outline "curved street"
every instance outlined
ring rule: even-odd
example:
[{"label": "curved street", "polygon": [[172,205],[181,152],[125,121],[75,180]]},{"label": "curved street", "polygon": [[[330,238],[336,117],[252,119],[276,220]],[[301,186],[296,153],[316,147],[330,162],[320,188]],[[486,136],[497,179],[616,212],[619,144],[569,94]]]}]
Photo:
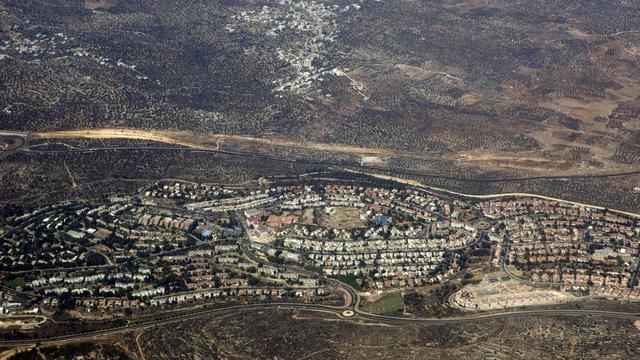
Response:
[{"label": "curved street", "polygon": [[[640,313],[597,310],[575,309],[518,310],[495,313],[480,313],[462,317],[440,318],[412,318],[372,314],[360,309],[360,297],[354,288],[335,279],[326,279],[328,284],[342,291],[345,295],[345,306],[335,306],[315,304],[276,302],[276,303],[238,305],[219,308],[203,310],[191,313],[161,318],[128,325],[75,334],[36,339],[12,340],[0,341],[0,347],[12,347],[54,343],[62,341],[82,340],[96,337],[130,332],[136,330],[162,326],[178,322],[216,316],[268,310],[296,310],[329,313],[348,321],[367,321],[399,326],[406,325],[441,325],[470,322],[492,320],[523,316],[595,316],[625,319],[632,321],[640,320]],[[258,262],[305,274],[318,275],[309,271],[283,265],[271,263],[260,258],[249,250],[246,240],[242,246],[242,251]],[[354,316],[346,317],[342,314],[349,310],[354,312]]]},{"label": "curved street", "polygon": [[347,321],[366,321],[382,323],[390,325],[441,325],[499,319],[523,316],[598,316],[632,320],[640,320],[640,313],[630,313],[610,311],[576,309],[568,310],[559,310],[555,309],[543,310],[523,310],[486,314],[479,314],[470,316],[454,318],[407,318],[370,314],[359,309],[359,298],[356,293],[350,304],[342,307],[315,304],[287,303],[253,304],[229,306],[221,308],[205,310],[188,314],[169,317],[123,326],[75,334],[36,339],[14,340],[0,341],[0,347],[9,347],[48,344],[64,341],[81,340],[101,336],[111,335],[166,325],[187,320],[200,319],[207,316],[218,316],[249,312],[269,310],[296,310],[329,313],[342,318],[341,314],[344,310],[353,309],[357,315],[351,318],[343,318]]},{"label": "curved street", "polygon": [[[347,321],[363,321],[402,326],[407,325],[439,325],[500,319],[523,316],[597,316],[633,320],[640,320],[640,313],[599,310],[575,309],[562,310],[558,309],[517,310],[488,313],[474,313],[466,316],[447,318],[415,318],[380,315],[367,312],[360,308],[361,297],[352,286],[332,278],[325,278],[323,274],[293,266],[273,263],[256,255],[251,249],[251,241],[245,236],[240,239],[240,248],[247,257],[259,263],[313,277],[318,277],[326,283],[344,294],[345,302],[343,306],[282,302],[236,305],[198,311],[185,314],[170,316],[161,313],[157,319],[143,321],[133,324],[74,334],[35,339],[9,340],[0,341],[0,347],[10,347],[42,344],[85,339],[95,337],[122,333],[180,322],[208,317],[269,310],[295,310],[328,313]],[[37,150],[28,148],[29,134],[19,134],[25,141],[24,146],[13,151],[29,153],[74,152],[90,152],[106,150],[141,150],[156,149],[223,153],[236,156],[250,157],[295,163],[300,162],[316,163],[308,160],[275,158],[268,156],[248,154],[216,149],[187,147],[183,144],[171,143],[182,146],[102,148],[55,150]],[[515,195],[525,195],[560,201],[564,200],[529,194],[517,194],[471,195],[453,192],[420,184],[418,187],[427,190],[433,190],[460,196],[483,198],[491,198]],[[574,176],[550,177],[536,177],[517,179],[467,179],[426,174],[417,174],[428,176],[467,181],[488,182],[560,178],[570,178]],[[324,165],[334,165],[349,166],[366,170],[379,170],[406,175],[417,175],[407,171],[381,169],[357,164],[348,164],[318,163]],[[620,174],[575,176],[580,177],[596,177],[619,176],[640,173],[639,171]],[[468,247],[483,241],[484,234],[481,230],[474,242],[464,246]],[[402,181],[398,178],[373,174],[370,175]],[[503,258],[501,263],[503,270],[514,277],[505,267]],[[44,213],[30,221],[41,219],[49,213]],[[103,267],[118,266],[115,264],[108,264]],[[636,214],[620,212],[629,215],[640,216]],[[459,250],[463,248],[452,249]]]}]

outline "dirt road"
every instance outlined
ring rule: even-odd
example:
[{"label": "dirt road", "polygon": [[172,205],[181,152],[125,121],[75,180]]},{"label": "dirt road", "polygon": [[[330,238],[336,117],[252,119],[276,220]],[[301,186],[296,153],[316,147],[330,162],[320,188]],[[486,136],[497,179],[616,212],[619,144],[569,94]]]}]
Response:
[{"label": "dirt road", "polygon": [[91,129],[39,132],[34,132],[29,135],[33,139],[128,139],[145,140],[181,146],[188,148],[200,150],[221,150],[221,146],[230,151],[241,150],[246,153],[259,153],[263,147],[274,152],[276,147],[282,148],[299,149],[332,153],[349,154],[360,157],[361,161],[365,163],[372,159],[377,163],[383,164],[392,157],[402,157],[413,160],[424,161],[437,161],[448,160],[465,165],[481,166],[489,170],[527,170],[534,171],[540,174],[558,176],[605,174],[627,172],[634,170],[619,164],[611,164],[606,170],[585,169],[568,160],[546,158],[540,154],[498,154],[461,152],[445,154],[416,150],[403,150],[383,148],[364,147],[342,144],[299,141],[278,137],[254,137],[242,135],[232,135],[212,133],[197,133],[186,131],[169,131],[143,130],[124,128],[98,128]]},{"label": "dirt road", "polygon": [[55,131],[49,132],[37,132],[31,133],[32,139],[71,139],[75,138],[94,139],[126,139],[147,140],[199,149],[206,149],[197,144],[180,140],[167,135],[162,132],[156,132],[132,129],[87,129],[85,130]]},{"label": "dirt road", "polygon": [[[238,135],[214,134],[206,134],[206,140],[217,143],[216,147],[204,145],[205,139],[191,133],[182,131],[151,131],[132,129],[123,129],[105,128],[101,129],[71,130],[65,131],[35,132],[30,135],[35,139],[70,139],[75,138],[98,139],[130,139],[147,140],[183,146],[196,149],[217,150],[221,141],[233,141],[304,149],[357,154],[371,154],[385,156],[390,156],[398,153],[387,149],[359,147],[340,144],[328,144],[309,142],[301,142],[277,138],[260,138]],[[190,142],[183,139],[191,139]]]},{"label": "dirt road", "polygon": [[[577,202],[546,196],[528,193],[522,193],[518,192],[510,193],[486,194],[481,195],[467,194],[432,186],[427,185],[415,180],[407,179],[399,177],[368,172],[357,171],[348,169],[343,169],[346,171],[363,174],[381,179],[394,181],[417,187],[420,187],[438,192],[476,199],[484,199],[488,200],[497,199],[508,197],[530,197],[566,203],[577,206],[589,207],[595,209],[604,210],[605,207]],[[629,212],[620,210],[611,209],[607,208],[609,211],[637,218],[640,218],[640,213]]]}]

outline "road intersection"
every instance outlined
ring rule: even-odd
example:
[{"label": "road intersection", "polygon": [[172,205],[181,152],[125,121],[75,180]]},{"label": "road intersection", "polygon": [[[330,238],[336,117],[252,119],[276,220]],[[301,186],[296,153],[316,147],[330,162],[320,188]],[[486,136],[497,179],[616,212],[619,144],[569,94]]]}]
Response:
[{"label": "road intersection", "polygon": [[[285,310],[319,312],[333,315],[346,321],[371,322],[402,326],[407,325],[438,325],[502,319],[523,316],[597,316],[632,320],[640,320],[640,313],[579,309],[552,309],[518,310],[488,313],[477,313],[465,316],[446,318],[415,318],[379,315],[366,312],[360,308],[361,297],[354,288],[336,279],[324,278],[322,274],[293,266],[272,263],[257,256],[251,249],[251,243],[247,237],[242,239],[240,248],[246,256],[257,262],[285,270],[294,271],[307,276],[320,277],[330,286],[342,292],[345,298],[345,304],[341,306],[315,304],[280,302],[237,305],[202,310],[180,315],[166,316],[168,314],[158,314],[158,318],[115,327],[81,333],[35,339],[8,340],[0,341],[0,347],[12,347],[80,340],[101,336],[117,334],[171,324],[179,322],[210,317],[262,311]],[[29,153],[52,152],[89,152],[113,149],[113,148],[68,149],[62,150],[37,150],[28,148],[29,134],[0,132],[0,136],[19,136],[25,142],[18,148],[0,153],[5,156],[14,151]],[[171,144],[180,146],[155,147],[151,149],[165,150],[170,149],[227,153],[239,156],[261,157],[260,156],[224,151],[219,149],[207,149],[188,147],[176,142]],[[127,147],[114,149],[131,150],[150,149],[146,147]],[[485,234],[481,233],[470,246],[483,240]],[[364,166],[349,164],[353,166],[368,170],[375,169]],[[281,161],[299,162],[297,160],[272,158]],[[447,190],[424,187],[428,190],[445,191]],[[465,194],[448,192],[454,195],[469,196]],[[620,176],[620,174],[611,174],[610,176]],[[593,175],[599,177],[604,175]]]},{"label": "road intersection", "polygon": [[[343,292],[345,296],[345,305],[337,306],[315,304],[280,302],[236,305],[202,310],[185,314],[166,316],[154,319],[126,325],[81,333],[34,339],[6,340],[0,342],[0,347],[7,347],[28,346],[89,339],[101,336],[120,334],[138,330],[168,325],[184,321],[220,316],[254,312],[283,310],[317,312],[333,315],[345,321],[367,322],[398,326],[415,325],[442,325],[495,320],[525,316],[593,316],[623,319],[634,321],[640,320],[640,313],[582,309],[551,309],[517,310],[494,313],[477,313],[465,316],[441,318],[415,318],[380,315],[367,312],[360,308],[361,297],[353,287],[334,278],[325,278],[327,284]],[[295,267],[272,263],[257,256],[250,250],[250,244],[248,239],[244,239],[241,248],[244,253],[251,258],[265,265],[273,266],[307,275],[317,276],[317,273]]]}]

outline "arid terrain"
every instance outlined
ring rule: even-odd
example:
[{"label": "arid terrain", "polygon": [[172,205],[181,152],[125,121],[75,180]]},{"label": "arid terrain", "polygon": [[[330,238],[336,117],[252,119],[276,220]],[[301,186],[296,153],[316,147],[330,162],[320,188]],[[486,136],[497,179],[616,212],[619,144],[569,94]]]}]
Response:
[{"label": "arid terrain", "polygon": [[636,343],[640,340],[640,331],[630,323],[614,321],[601,322],[596,318],[577,319],[568,317],[532,318],[516,318],[505,321],[494,321],[467,323],[463,325],[390,327],[373,323],[354,324],[314,314],[281,312],[266,312],[258,314],[244,315],[213,319],[204,319],[171,327],[162,327],[126,336],[118,336],[84,343],[44,347],[6,357],[11,360],[30,359],[39,356],[43,359],[65,359],[89,354],[94,359],[185,359],[199,358],[216,359],[328,359],[360,359],[367,358],[390,359],[427,358],[454,359],[463,356],[470,359],[532,359],[541,357],[571,359],[599,358],[626,359],[634,357],[637,353]]},{"label": "arid terrain", "polygon": [[180,4],[162,1],[4,1],[0,15],[4,41],[0,50],[2,73],[0,124],[4,130],[42,131],[85,130],[84,136],[105,137],[89,129],[122,128],[180,138],[194,134],[207,137],[272,144],[304,145],[307,149],[410,156],[407,162],[420,164],[440,155],[464,168],[532,174],[608,173],[640,168],[640,130],[638,123],[640,87],[638,66],[640,27],[637,7],[627,1],[575,1],[565,6],[552,1],[364,1],[354,5],[346,1],[321,1],[314,4],[279,1],[187,1]]},{"label": "arid terrain", "polygon": [[537,359],[638,358],[640,301],[640,3],[627,0],[0,0],[0,359],[394,359],[403,358]]},{"label": "arid terrain", "polygon": [[[640,87],[638,65],[640,30],[638,8],[625,1],[576,1],[566,6],[550,1],[359,1],[322,1],[314,3],[278,1],[190,1],[177,4],[165,1],[5,1],[0,2],[2,29],[0,51],[0,128],[8,134],[2,137],[4,151],[1,180],[7,189],[1,200],[18,199],[26,187],[42,193],[75,191],[87,181],[79,174],[73,182],[42,168],[59,162],[72,173],[87,172],[74,166],[95,167],[91,172],[116,171],[120,168],[102,164],[103,153],[114,147],[107,162],[121,164],[138,161],[142,145],[225,152],[294,161],[295,167],[325,169],[332,166],[365,165],[365,172],[382,172],[436,182],[453,181],[452,187],[471,193],[511,192],[511,187],[636,211],[640,193],[636,176],[640,170],[640,128],[638,124]],[[11,131],[26,134],[24,148],[11,141]],[[187,165],[179,178],[192,178],[201,166]],[[167,150],[147,149],[143,157],[165,158]],[[200,162],[201,155],[180,151],[185,163]],[[133,173],[128,170],[103,177],[128,179]],[[607,194],[585,194],[582,183]],[[476,186],[476,180],[492,180],[487,186]],[[84,148],[94,152],[72,153]],[[17,153],[31,150],[26,158]]]}]

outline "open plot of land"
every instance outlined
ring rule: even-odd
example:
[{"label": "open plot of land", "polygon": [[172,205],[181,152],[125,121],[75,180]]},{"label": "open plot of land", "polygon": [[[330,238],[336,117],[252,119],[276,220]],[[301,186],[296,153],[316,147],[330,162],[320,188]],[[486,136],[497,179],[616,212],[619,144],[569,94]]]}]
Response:
[{"label": "open plot of land", "polygon": [[[2,252],[3,285],[34,295],[34,302],[14,303],[14,290],[3,289],[2,306],[35,307],[69,316],[120,319],[195,300],[219,282],[233,287],[237,297],[268,301],[266,286],[283,286],[284,297],[306,298],[306,311],[266,311],[153,328],[115,346],[92,345],[36,347],[16,357],[49,359],[86,358],[462,358],[636,358],[639,335],[628,318],[519,318],[468,322],[461,326],[376,326],[309,311],[316,304],[336,303],[334,282],[279,271],[305,266],[361,290],[384,289],[383,295],[362,305],[372,313],[446,316],[458,311],[445,304],[455,289],[478,280],[489,266],[488,257],[522,279],[488,279],[466,286],[452,298],[460,307],[484,309],[560,303],[572,295],[524,284],[580,283],[562,290],[637,300],[637,219],[639,203],[640,135],[640,6],[633,1],[473,0],[338,1],[0,0],[0,128],[32,133],[24,137],[0,136],[0,184]],[[293,199],[287,206],[314,203],[294,225],[263,228],[259,216],[249,235],[266,244],[249,248],[241,225],[201,211],[188,214],[177,208],[198,199],[230,214],[261,206],[271,212],[283,198],[267,192],[254,180],[272,175],[305,183],[292,192],[317,188],[309,173],[345,180],[336,192],[346,191],[361,208],[319,206],[317,194]],[[390,198],[367,201],[348,185],[360,174],[328,174],[344,166],[410,178],[404,183],[452,189],[439,201],[426,194],[390,192]],[[493,219],[474,229],[473,216],[466,213],[467,200],[497,197],[506,204],[485,204],[484,211],[500,217],[522,197],[533,197],[536,203],[494,227]],[[540,226],[542,199],[552,202],[553,222],[578,208],[575,223]],[[567,246],[551,254],[552,237],[580,243],[593,237],[604,249]],[[88,331],[104,325],[79,322],[35,332]],[[546,234],[534,257],[515,241],[520,233],[528,240]],[[8,329],[33,327],[32,320],[15,318],[4,323]],[[223,189],[189,188],[195,183],[234,184]],[[486,241],[473,230],[490,232],[505,241]],[[44,214],[57,204],[66,207],[54,219]],[[102,264],[119,268],[100,275],[93,267]],[[224,241],[207,245],[212,228]],[[287,266],[259,266],[254,257]],[[501,232],[530,224],[536,231]],[[242,193],[238,204],[227,198],[228,191]],[[135,199],[141,186],[150,186],[148,196]],[[364,208],[380,213],[363,220]],[[561,263],[565,273],[546,271]],[[577,201],[569,206],[554,197]],[[346,203],[339,193],[330,201]],[[367,186],[383,186],[366,177]],[[23,216],[33,222],[22,227]]]},{"label": "open plot of land", "polygon": [[364,222],[361,217],[364,213],[362,209],[356,208],[340,207],[336,207],[329,210],[319,212],[318,217],[318,224],[326,227],[340,229],[350,229],[364,226]]},{"label": "open plot of land", "polygon": [[568,301],[576,300],[576,297],[564,292],[557,291],[550,289],[545,289],[535,288],[510,279],[506,274],[501,276],[488,276],[478,284],[468,285],[453,295],[451,299],[453,304],[465,309],[476,310],[489,310],[523,306],[556,304]]},{"label": "open plot of land", "polygon": [[404,306],[401,292],[386,292],[379,298],[372,302],[365,302],[362,304],[364,309],[370,312],[375,314],[390,315],[396,315],[403,312]]},{"label": "open plot of land", "polygon": [[[66,131],[36,132],[31,134],[34,139],[117,139],[146,140],[198,150],[217,150],[238,151],[250,155],[264,155],[282,157],[283,152],[274,150],[277,148],[292,152],[304,159],[309,157],[298,150],[324,153],[323,158],[348,155],[359,156],[359,162],[364,165],[384,168],[388,166],[386,159],[395,157],[403,162],[432,162],[446,160],[457,162],[459,166],[480,166],[486,171],[493,169],[508,171],[534,171],[540,174],[549,174],[558,176],[577,174],[598,174],[602,172],[629,171],[629,166],[606,161],[615,149],[609,140],[602,146],[595,144],[590,147],[588,151],[582,151],[580,158],[586,161],[594,157],[599,158],[598,167],[585,166],[584,161],[576,162],[566,158],[565,153],[579,149],[572,142],[561,138],[565,132],[544,131],[530,134],[548,149],[544,151],[525,154],[478,151],[478,150],[439,155],[420,152],[352,146],[341,144],[329,144],[293,141],[282,138],[266,137],[256,137],[208,133],[195,134],[188,131],[152,131],[122,128],[115,129],[93,129]],[[605,133],[601,137],[606,140],[613,136]],[[439,168],[439,172],[449,173],[447,168]],[[556,153],[557,157],[548,157],[549,152]],[[560,151],[557,147],[565,147],[568,151]],[[17,149],[22,143],[11,145]],[[317,159],[316,155],[310,159]]]},{"label": "open plot of land", "polygon": [[24,141],[21,137],[17,136],[6,136],[0,135],[0,151],[9,151],[18,149],[23,146],[24,142]]},{"label": "open plot of land", "polygon": [[543,104],[543,106],[565,114],[570,117],[585,120],[592,120],[598,117],[608,117],[617,106],[617,104],[614,100],[604,99],[595,99],[583,100],[566,97],[555,99],[549,103]]},{"label": "open plot of land", "polygon": [[108,9],[114,6],[114,5],[111,1],[101,0],[85,0],[84,3],[85,8],[90,10],[107,9]]},{"label": "open plot of land", "polygon": [[322,359],[327,358],[356,359],[377,359],[434,358],[451,359],[522,358],[526,359],[545,358],[574,358],[633,357],[640,334],[629,321],[603,321],[598,318],[577,319],[564,317],[523,317],[504,320],[473,322],[455,325],[433,326],[411,326],[401,327],[372,324],[359,325],[355,323],[336,321],[331,318],[310,314],[295,314],[270,312],[182,323],[174,327],[162,327],[145,332],[139,338],[140,346],[147,359],[169,359],[178,356],[187,356],[191,358],[221,356],[244,358]]},{"label": "open plot of land", "polygon": [[[607,173],[640,168],[637,120],[640,83],[637,58],[639,43],[636,5],[619,0],[594,5],[594,1],[578,0],[566,7],[550,1],[449,0],[445,1],[363,1],[356,5],[339,1],[254,3],[229,1],[197,2],[197,6],[166,2],[95,0],[73,1],[4,1],[0,24],[7,42],[0,50],[2,64],[0,128],[38,132],[37,136],[61,139],[65,137],[145,139],[198,149],[220,149],[302,158],[353,157],[358,162],[383,168],[392,166],[407,170],[421,167],[451,175],[468,170],[469,177],[542,174],[553,175]],[[434,163],[445,159],[455,166]],[[397,28],[398,23],[404,23],[410,31]]]},{"label": "open plot of land", "polygon": [[29,330],[33,329],[37,327],[43,323],[47,321],[47,319],[43,317],[38,316],[28,317],[5,317],[3,316],[0,320],[0,329],[11,330],[9,329]]}]

